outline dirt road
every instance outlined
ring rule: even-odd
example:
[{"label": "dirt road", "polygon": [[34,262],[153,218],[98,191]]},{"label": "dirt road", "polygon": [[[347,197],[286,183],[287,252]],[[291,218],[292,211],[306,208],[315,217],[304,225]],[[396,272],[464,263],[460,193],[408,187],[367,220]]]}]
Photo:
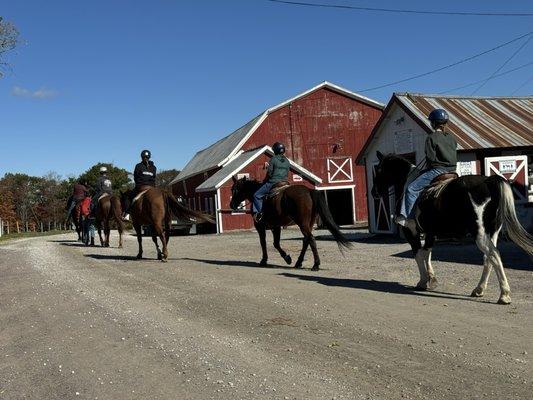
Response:
[{"label": "dirt road", "polygon": [[[481,276],[481,255],[473,246],[443,245],[435,250],[434,264],[440,284],[436,292],[415,293],[409,289],[417,280],[417,273],[406,244],[385,238],[373,238],[362,232],[351,232],[354,248],[342,258],[335,244],[321,231],[319,245],[323,269],[317,272],[288,268],[271,248],[269,268],[259,268],[260,249],[255,233],[180,237],[171,239],[169,263],[157,262],[151,241],[145,239],[145,260],[135,261],[136,240],[128,235],[124,249],[85,248],[73,240],[74,234],[14,241],[0,246],[0,399],[488,399],[532,399],[533,387],[533,269],[530,259],[506,242],[501,247],[514,302],[509,306],[497,305],[498,291],[496,279],[492,275],[485,299],[467,297]],[[284,231],[282,245],[296,258],[300,243],[296,231]],[[303,267],[310,268],[310,253]]]}]

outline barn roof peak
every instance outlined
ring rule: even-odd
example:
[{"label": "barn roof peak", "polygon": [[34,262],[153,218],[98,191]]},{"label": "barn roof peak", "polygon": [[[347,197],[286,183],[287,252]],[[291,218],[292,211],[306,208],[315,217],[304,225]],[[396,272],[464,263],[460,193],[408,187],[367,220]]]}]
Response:
[{"label": "barn roof peak", "polygon": [[221,167],[230,161],[240,151],[242,146],[261,124],[269,114],[289,104],[322,88],[326,88],[335,92],[366,104],[376,108],[383,109],[385,105],[367,97],[363,96],[328,81],[324,81],[317,85],[264,111],[230,134],[226,136],[209,146],[197,152],[195,155],[177,176],[172,180],[171,184],[174,184],[194,175],[211,170],[217,167]]}]

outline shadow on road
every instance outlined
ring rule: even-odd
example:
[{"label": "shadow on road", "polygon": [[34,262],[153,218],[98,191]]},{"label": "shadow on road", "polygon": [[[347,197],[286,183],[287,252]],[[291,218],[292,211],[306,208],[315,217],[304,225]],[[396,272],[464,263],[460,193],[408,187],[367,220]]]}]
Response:
[{"label": "shadow on road", "polygon": [[186,260],[199,262],[211,265],[220,266],[230,266],[241,267],[262,268],[281,269],[285,269],[292,270],[296,268],[289,266],[275,265],[269,264],[266,266],[261,266],[256,262],[245,261],[231,260],[210,260],[206,259],[186,258],[182,258],[182,260]]},{"label": "shadow on road", "polygon": [[403,285],[397,282],[392,282],[372,280],[347,279],[323,277],[322,276],[304,275],[289,273],[282,273],[278,275],[290,278],[295,278],[301,280],[315,282],[327,286],[333,286],[387,293],[406,295],[411,295],[425,297],[432,297],[455,300],[482,302],[490,302],[472,298],[468,296],[451,293],[435,291],[417,291],[414,287]]},{"label": "shadow on road", "polygon": [[[137,259],[135,256],[119,255],[94,254],[85,254],[84,256],[86,257],[95,259],[100,260],[108,260],[137,261]],[[148,259],[143,259],[140,261],[146,261],[150,259]]]},{"label": "shadow on road", "polygon": [[[483,254],[475,244],[467,243],[457,243],[453,244],[447,243],[440,243],[433,248],[432,257],[432,261],[451,262],[479,266],[483,266]],[[533,264],[532,260],[528,260],[527,254],[511,242],[502,242],[498,244],[504,268],[527,271],[533,271]],[[410,250],[391,255],[394,257],[414,259]]]},{"label": "shadow on road", "polygon": [[[372,234],[363,232],[343,232],[344,236],[351,242],[359,243],[374,244],[397,244],[406,243],[405,240],[393,235],[376,234]],[[316,234],[314,239],[321,241],[333,241],[335,240],[332,235],[328,234]],[[304,237],[294,237],[290,238],[283,239],[281,240],[294,241],[301,241]]]}]

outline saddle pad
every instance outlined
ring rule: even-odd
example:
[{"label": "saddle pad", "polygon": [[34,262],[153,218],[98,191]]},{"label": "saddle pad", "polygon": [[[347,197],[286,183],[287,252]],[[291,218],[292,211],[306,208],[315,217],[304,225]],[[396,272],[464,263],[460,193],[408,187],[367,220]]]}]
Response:
[{"label": "saddle pad", "polygon": [[141,192],[135,196],[132,202],[132,204],[139,200],[149,189],[145,190]]},{"label": "saddle pad", "polygon": [[99,197],[97,200],[97,202],[98,202],[104,198],[111,195],[107,194],[109,193],[105,193],[100,196]]}]

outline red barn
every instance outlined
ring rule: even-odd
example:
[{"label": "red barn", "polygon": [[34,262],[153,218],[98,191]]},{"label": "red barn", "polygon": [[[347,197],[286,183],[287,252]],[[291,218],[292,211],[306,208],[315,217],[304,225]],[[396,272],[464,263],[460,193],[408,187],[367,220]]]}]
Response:
[{"label": "red barn", "polygon": [[325,82],[303,93],[263,112],[235,131],[207,148],[198,152],[172,182],[173,192],[184,199],[190,207],[217,215],[217,232],[238,229],[251,229],[253,225],[250,217],[243,212],[235,212],[229,209],[231,194],[231,176],[247,176],[253,179],[263,180],[265,173],[265,164],[272,155],[269,145],[277,141],[285,143],[287,156],[291,161],[290,182],[301,183],[323,191],[334,218],[339,225],[347,225],[367,220],[366,188],[364,167],[355,165],[355,157],[363,147],[374,126],[381,116],[384,105],[375,101],[330,83]]}]

